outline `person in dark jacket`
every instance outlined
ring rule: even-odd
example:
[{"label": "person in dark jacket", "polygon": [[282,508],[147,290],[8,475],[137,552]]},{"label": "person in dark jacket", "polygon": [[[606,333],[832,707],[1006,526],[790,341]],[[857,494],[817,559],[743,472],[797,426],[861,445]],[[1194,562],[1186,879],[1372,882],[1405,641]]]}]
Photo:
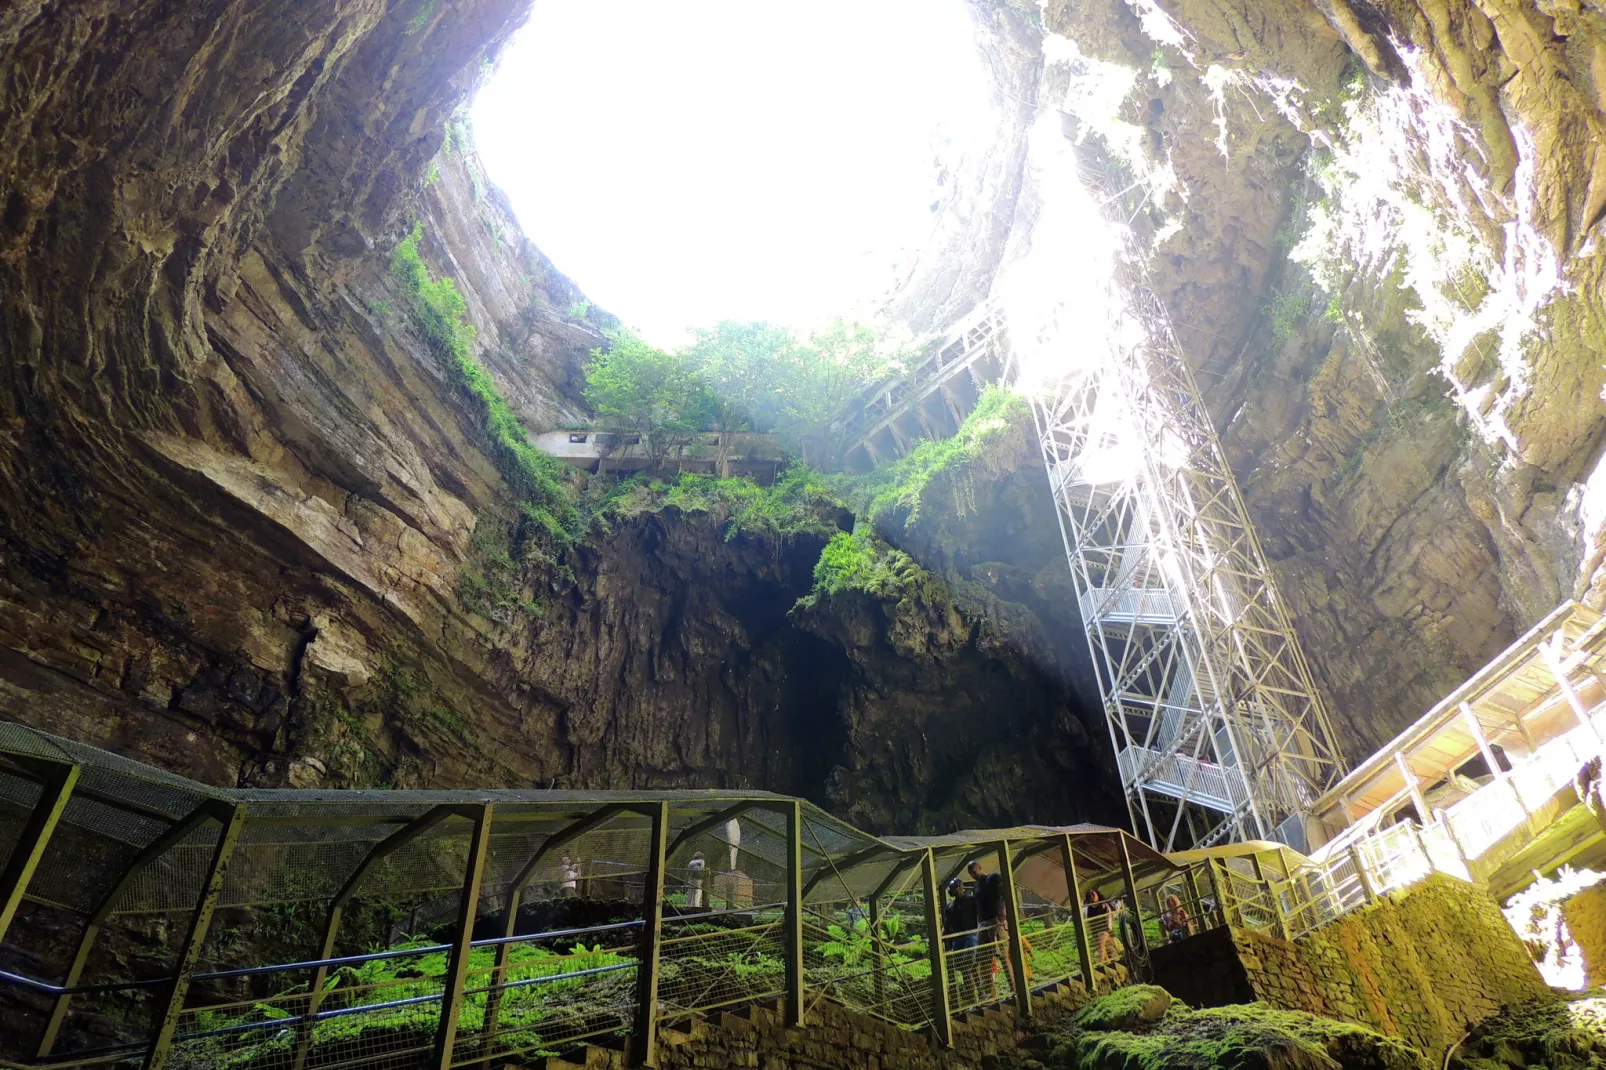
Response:
[{"label": "person in dark jacket", "polygon": [[978,929],[977,899],[956,875],[947,885],[948,900],[943,909],[943,930],[945,934],[945,948],[948,954],[950,984],[953,989],[953,1007],[968,1007],[978,1002],[980,993],[975,951],[979,938]]},{"label": "person in dark jacket", "polygon": [[1002,968],[1008,969],[1008,912],[1005,902],[1003,877],[998,873],[985,873],[979,861],[972,860],[967,867],[974,880],[980,938],[978,952],[979,968],[991,986],[992,997],[997,999],[997,962],[1002,959]]}]

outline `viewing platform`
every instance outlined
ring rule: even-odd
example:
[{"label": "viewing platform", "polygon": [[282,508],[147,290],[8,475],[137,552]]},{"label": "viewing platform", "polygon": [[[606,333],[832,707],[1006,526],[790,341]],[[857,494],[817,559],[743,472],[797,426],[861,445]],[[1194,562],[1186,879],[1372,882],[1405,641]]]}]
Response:
[{"label": "viewing platform", "polygon": [[[1035,999],[1107,989],[1145,971],[1145,932],[1183,872],[1125,831],[1093,825],[1011,827],[932,836],[871,836],[796,798],[751,791],[287,790],[214,788],[14,723],[0,723],[0,838],[10,857],[0,876],[0,984],[13,1008],[0,1041],[3,1065],[290,1068],[521,1065],[531,1055],[627,1037],[637,1064],[653,1064],[660,1037],[703,1015],[782,1002],[794,1024],[823,1003],[948,1043],[959,1020],[1001,1006],[1027,1015]],[[943,887],[973,860],[999,877],[1015,926],[978,933],[979,947],[954,949],[939,931]],[[1090,891],[1132,906],[1127,930],[1113,912],[1088,916],[1079,906]],[[143,949],[131,963],[110,952],[131,940]]]},{"label": "viewing platform", "polygon": [[[698,432],[684,445],[669,452],[663,467],[674,472],[687,472],[725,477],[743,476],[763,485],[772,484],[788,461],[778,436],[753,432]],[[584,471],[628,475],[653,467],[639,436],[586,428],[549,430],[531,435],[533,444],[542,451]]]},{"label": "viewing platform", "polygon": [[1606,731],[1606,686],[1601,659],[1606,655],[1606,618],[1577,602],[1567,602],[1555,611],[1350,773],[1317,802],[1313,812],[1325,844],[1315,856],[1328,858],[1369,837],[1415,835],[1445,842],[1466,873],[1502,897],[1529,882],[1534,870],[1549,871],[1565,863],[1606,862],[1606,834],[1578,803],[1574,782],[1584,763],[1601,754]]}]

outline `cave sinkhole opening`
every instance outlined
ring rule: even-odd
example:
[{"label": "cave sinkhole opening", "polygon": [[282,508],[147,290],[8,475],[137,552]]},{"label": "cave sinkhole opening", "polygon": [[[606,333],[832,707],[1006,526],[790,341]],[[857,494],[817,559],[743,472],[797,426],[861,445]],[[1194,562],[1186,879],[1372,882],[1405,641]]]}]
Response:
[{"label": "cave sinkhole opening", "polygon": [[946,187],[966,161],[988,151],[1003,120],[964,0],[544,0],[503,54],[470,108],[476,143],[491,178],[506,191],[525,232],[591,298],[655,345],[678,345],[689,329],[726,320],[758,320],[805,330],[835,316],[864,317],[896,283],[910,256],[929,240]]}]

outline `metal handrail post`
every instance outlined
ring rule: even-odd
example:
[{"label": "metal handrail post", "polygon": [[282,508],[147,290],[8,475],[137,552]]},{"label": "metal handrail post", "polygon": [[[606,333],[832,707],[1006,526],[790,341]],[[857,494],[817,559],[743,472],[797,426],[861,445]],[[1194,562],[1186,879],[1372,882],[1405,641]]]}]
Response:
[{"label": "metal handrail post", "polygon": [[1090,997],[1096,993],[1096,979],[1092,958],[1092,952],[1080,887],[1079,876],[1076,870],[1072,837],[1068,834],[1062,834],[1060,848],[1066,876],[1068,901],[1073,913],[1075,936],[1085,992]]},{"label": "metal handrail post", "polygon": [[800,800],[792,800],[785,810],[787,852],[786,867],[786,984],[788,1025],[797,1026],[804,1024],[806,1014],[804,1002],[803,879],[802,846],[802,817]]},{"label": "metal handrail post", "polygon": [[[460,807],[441,806],[433,808],[375,845],[357,865],[333,897],[328,908],[318,959],[325,960],[332,958],[347,903],[353,898],[367,875],[379,862],[448,818],[460,812]],[[327,966],[320,966],[315,969],[309,988],[307,1009],[299,1027],[291,1070],[303,1070],[311,1046],[313,1029],[322,1000],[329,971]]]},{"label": "metal handrail post", "polygon": [[633,1045],[636,1065],[654,1067],[658,1065],[656,1028],[660,971],[660,952],[663,918],[665,874],[670,818],[668,801],[660,801],[650,812],[650,851],[644,891],[641,945],[638,953],[636,1005]]},{"label": "metal handrail post", "polygon": [[931,966],[930,974],[931,996],[934,1023],[939,1041],[945,1046],[951,1047],[953,1042],[950,1004],[942,924],[942,915],[934,862],[931,850],[927,847],[922,853],[922,870],[928,950]]},{"label": "metal handrail post", "polygon": [[458,1021],[464,997],[464,989],[469,969],[474,925],[476,920],[483,873],[490,849],[491,832],[494,816],[494,803],[481,803],[474,818],[459,904],[456,933],[452,942],[443,983],[441,1008],[431,1063],[437,1070],[450,1070],[458,1031]]},{"label": "metal handrail post", "polygon": [[1349,849],[1354,868],[1363,893],[1364,901],[1369,904],[1376,901],[1377,896],[1373,887],[1358,844],[1352,844]]},{"label": "metal handrail post", "polygon": [[1030,1018],[1032,1012],[1031,999],[1021,926],[1019,899],[1015,882],[1008,841],[999,841],[996,850],[1000,876],[1003,882],[1003,894],[1007,912],[1006,928],[1009,961],[1011,966],[1016,1007],[1021,1017]]},{"label": "metal handrail post", "polygon": [[0,942],[4,939],[77,783],[82,768],[77,764],[46,762],[40,760],[29,764],[40,766],[41,794],[24,825],[0,875]]},{"label": "metal handrail post", "polygon": [[191,976],[199,960],[210,924],[221,896],[227,866],[244,828],[247,812],[244,804],[229,805],[210,859],[207,875],[189,925],[170,986],[167,991],[164,1008],[143,1063],[143,1070],[161,1070],[170,1055],[174,1034],[185,1003]]},{"label": "metal handrail post", "polygon": [[[220,814],[220,804],[210,801],[201,804],[144,848],[124,869],[111,889],[104,894],[87,921],[72,962],[65,976],[62,987],[69,990],[78,985],[103,925],[122,895],[144,869],[153,863],[208,820],[226,820],[227,813]],[[70,991],[58,995],[36,1054],[39,1059],[49,1056],[70,1008],[72,996]]]}]

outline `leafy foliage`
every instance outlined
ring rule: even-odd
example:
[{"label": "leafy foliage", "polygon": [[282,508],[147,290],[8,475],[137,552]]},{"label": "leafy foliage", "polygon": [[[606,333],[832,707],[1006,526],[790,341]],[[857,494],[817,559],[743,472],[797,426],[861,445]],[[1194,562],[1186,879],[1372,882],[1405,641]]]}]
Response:
[{"label": "leafy foliage", "polygon": [[798,601],[797,608],[806,610],[818,604],[822,598],[850,592],[860,592],[870,596],[899,602],[913,598],[930,605],[945,605],[952,597],[941,580],[915,562],[907,553],[893,548],[874,536],[857,531],[853,533],[838,532],[824,548],[813,572],[814,583],[810,593]]},{"label": "leafy foliage", "polygon": [[592,512],[604,529],[619,519],[672,507],[689,514],[713,514],[724,518],[723,538],[728,542],[744,534],[782,542],[806,533],[823,537],[837,531],[837,516],[844,508],[826,480],[818,473],[802,465],[792,465],[771,486],[761,486],[745,478],[720,478],[685,472],[671,482],[638,476],[615,484],[591,505]]},{"label": "leafy foliage", "polygon": [[1164,990],[1137,984],[1094,1000],[1052,1031],[1053,1046],[1045,1063],[1057,1070],[1211,1070],[1222,1067],[1342,1065],[1370,1070],[1424,1070],[1427,1064],[1420,1052],[1396,1039],[1368,1029],[1302,1012],[1281,1010],[1259,1003],[1194,1010],[1174,1001],[1158,1020],[1144,1020],[1144,1005]]},{"label": "leafy foliage", "polygon": [[838,481],[854,512],[873,523],[893,513],[902,511],[906,528],[920,520],[923,496],[930,482],[941,475],[954,472],[978,460],[988,447],[1014,428],[1016,420],[1026,412],[1025,400],[1003,385],[991,384],[983,390],[974,409],[952,438],[923,441],[904,457],[862,476],[844,477]]},{"label": "leafy foliage", "polygon": [[801,342],[789,330],[762,323],[725,322],[698,332],[692,345],[676,351],[658,349],[625,332],[612,332],[608,348],[594,350],[587,371],[586,397],[603,427],[641,437],[655,470],[697,431],[720,431],[722,461],[730,433],[747,429],[778,433],[806,463],[830,466],[839,460],[841,441],[833,431],[865,386],[899,368],[912,351],[912,342],[864,325],[838,321]]},{"label": "leafy foliage", "polygon": [[[595,946],[575,945],[567,951],[516,943],[509,948],[507,972],[497,1022],[501,1043],[514,1051],[542,1048],[541,1022],[557,1017],[590,1014],[626,1004],[633,996],[634,957]],[[422,1039],[433,1035],[440,1016],[439,996],[447,967],[447,952],[439,952],[372,961],[336,970],[326,981],[321,1011],[373,1009],[326,1018],[315,1024],[311,1038],[313,1050],[391,1034],[415,1034]],[[174,1066],[215,1067],[221,1070],[267,1065],[292,1051],[298,1030],[287,1028],[242,1034],[248,1041],[240,1045],[235,1038],[218,1038],[209,1046],[186,1045]],[[196,1024],[203,1029],[224,1028],[240,1020],[281,1021],[292,1015],[270,1000],[257,1004],[250,1014],[235,1018],[219,1012],[199,1011]],[[458,1018],[458,1030],[466,1035],[483,1030],[489,997],[482,982],[465,994]],[[470,975],[486,979],[495,962],[495,948],[474,948],[469,957]],[[393,951],[435,946],[433,940],[415,939],[397,945]],[[400,1006],[388,1005],[422,996],[426,1001]],[[578,976],[586,971],[607,971]]]},{"label": "leafy foliage", "polygon": [[588,368],[584,395],[601,425],[623,434],[640,436],[654,470],[660,469],[669,453],[688,442],[704,421],[701,409],[705,397],[682,357],[650,345],[625,331],[611,332],[609,348],[594,351]]}]

